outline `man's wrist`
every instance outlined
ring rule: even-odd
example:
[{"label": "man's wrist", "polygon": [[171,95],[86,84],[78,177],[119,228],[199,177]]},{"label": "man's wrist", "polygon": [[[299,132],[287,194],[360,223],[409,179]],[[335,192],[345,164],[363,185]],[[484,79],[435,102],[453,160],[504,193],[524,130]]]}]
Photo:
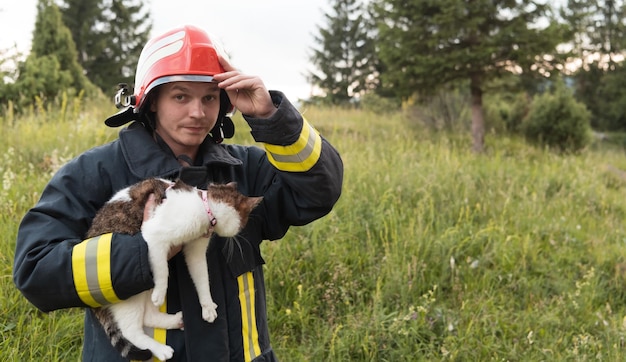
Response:
[{"label": "man's wrist", "polygon": [[272,107],[270,107],[268,111],[262,114],[255,117],[255,118],[266,119],[270,118],[277,112],[278,106],[279,105],[273,104]]}]

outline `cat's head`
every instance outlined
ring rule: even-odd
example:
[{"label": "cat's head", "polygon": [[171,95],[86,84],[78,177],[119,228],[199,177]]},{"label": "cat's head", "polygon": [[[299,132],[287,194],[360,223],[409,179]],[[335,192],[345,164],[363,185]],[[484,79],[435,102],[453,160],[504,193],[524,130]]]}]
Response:
[{"label": "cat's head", "polygon": [[249,197],[244,195],[237,191],[237,186],[235,182],[225,184],[210,184],[207,189],[207,200],[209,208],[216,220],[214,227],[214,231],[219,235],[223,237],[232,237],[237,235],[243,228],[247,224],[249,216],[253,209],[262,201],[263,197]]}]

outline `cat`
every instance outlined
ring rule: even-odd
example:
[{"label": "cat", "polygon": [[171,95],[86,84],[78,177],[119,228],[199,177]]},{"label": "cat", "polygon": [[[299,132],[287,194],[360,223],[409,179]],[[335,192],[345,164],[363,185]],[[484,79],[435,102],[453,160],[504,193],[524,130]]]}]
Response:
[{"label": "cat", "polygon": [[[155,285],[153,289],[145,291],[120,302],[94,309],[95,314],[113,345],[124,357],[135,360],[146,360],[153,356],[163,361],[173,357],[173,349],[169,346],[158,342],[144,333],[143,326],[168,329],[179,329],[183,327],[182,312],[170,314],[160,312],[158,308],[165,300],[168,276],[167,256],[172,246],[181,246],[189,272],[196,288],[202,310],[202,318],[211,323],[217,318],[217,305],[213,302],[210,291],[206,253],[212,232],[224,237],[235,237],[247,222],[250,213],[261,201],[263,197],[247,197],[238,192],[235,183],[209,185],[207,190],[200,190],[185,183],[179,179],[175,182],[157,178],[150,178],[130,186],[118,192],[98,211],[86,236],[88,238],[108,233],[134,234],[141,232],[148,246],[150,263]],[[151,217],[144,222],[144,209],[150,194],[155,196],[154,208],[149,210]]]}]

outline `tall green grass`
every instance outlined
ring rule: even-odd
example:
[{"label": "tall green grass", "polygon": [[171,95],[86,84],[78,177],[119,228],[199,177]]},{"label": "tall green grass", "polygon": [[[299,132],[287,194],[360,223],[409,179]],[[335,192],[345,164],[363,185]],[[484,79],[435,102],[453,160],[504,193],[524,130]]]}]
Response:
[{"label": "tall green grass", "polygon": [[[340,151],[345,165],[344,193],[333,211],[326,217],[307,226],[292,229],[283,240],[264,243],[269,321],[274,348],[282,361],[489,361],[549,361],[622,360],[626,352],[626,283],[625,180],[614,168],[626,169],[623,151],[598,145],[578,155],[558,155],[528,146],[521,140],[499,135],[489,135],[485,155],[471,154],[469,134],[435,134],[409,123],[399,114],[382,116],[356,110],[305,108],[302,113]],[[117,131],[105,129],[101,120],[113,110],[91,105],[64,119],[50,109],[42,119],[33,113],[10,122],[1,119],[0,173],[3,183],[0,192],[0,357],[6,361],[80,359],[82,311],[72,310],[40,314],[16,291],[10,278],[17,225],[58,165],[87,148],[113,139]],[[238,133],[233,142],[252,143],[246,124],[236,117]]]}]

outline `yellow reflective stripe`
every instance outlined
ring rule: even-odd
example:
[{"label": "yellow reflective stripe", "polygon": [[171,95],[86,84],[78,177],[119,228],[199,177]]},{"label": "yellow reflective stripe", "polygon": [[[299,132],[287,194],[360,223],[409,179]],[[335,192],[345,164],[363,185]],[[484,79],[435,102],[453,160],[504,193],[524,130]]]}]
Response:
[{"label": "yellow reflective stripe", "polygon": [[72,256],[72,269],[75,288],[81,300],[86,304],[92,307],[96,307],[101,306],[92,298],[87,281],[85,258],[86,260],[86,251],[87,245],[93,238],[78,244],[73,247]]},{"label": "yellow reflective stripe", "polygon": [[[167,330],[160,328],[155,328],[144,326],[143,329],[146,335],[150,336],[158,342],[166,345],[166,340]],[[167,297],[165,301],[160,307],[159,311],[163,313],[167,313]],[[155,357],[149,360],[156,362],[163,362],[159,359]],[[130,360],[133,362],[140,362],[137,360]]]},{"label": "yellow reflective stripe", "polygon": [[115,293],[113,288],[111,274],[111,266],[110,262],[111,256],[111,250],[112,234],[109,233],[101,236],[98,243],[97,256],[97,275],[100,292],[109,303],[115,303],[120,301],[120,300]]},{"label": "yellow reflective stripe", "polygon": [[111,244],[112,234],[105,234],[100,236],[88,239],[74,246],[72,254],[72,270],[75,287],[80,299],[86,304],[92,307],[98,307],[103,305],[117,302],[120,300],[114,292],[112,284],[110,265]]},{"label": "yellow reflective stripe", "polygon": [[244,361],[248,362],[253,360],[261,354],[258,338],[258,332],[256,323],[255,304],[255,294],[254,281],[252,272],[248,272],[241,275],[237,278],[239,289],[239,296],[241,309],[242,325],[242,332],[244,348]]},{"label": "yellow reflective stripe", "polygon": [[[153,338],[158,342],[163,344],[167,344],[166,343],[167,330],[162,328],[154,328],[153,331]],[[160,312],[165,313],[167,313],[167,301],[165,301],[159,308]],[[154,361],[157,362],[162,361],[154,356]]]},{"label": "yellow reflective stripe", "polygon": [[269,161],[278,169],[283,171],[298,172],[304,172],[309,170],[319,159],[321,152],[322,142],[321,137],[317,131],[304,119],[302,131],[297,141],[291,145],[286,146],[282,146],[266,144],[264,145]]}]

